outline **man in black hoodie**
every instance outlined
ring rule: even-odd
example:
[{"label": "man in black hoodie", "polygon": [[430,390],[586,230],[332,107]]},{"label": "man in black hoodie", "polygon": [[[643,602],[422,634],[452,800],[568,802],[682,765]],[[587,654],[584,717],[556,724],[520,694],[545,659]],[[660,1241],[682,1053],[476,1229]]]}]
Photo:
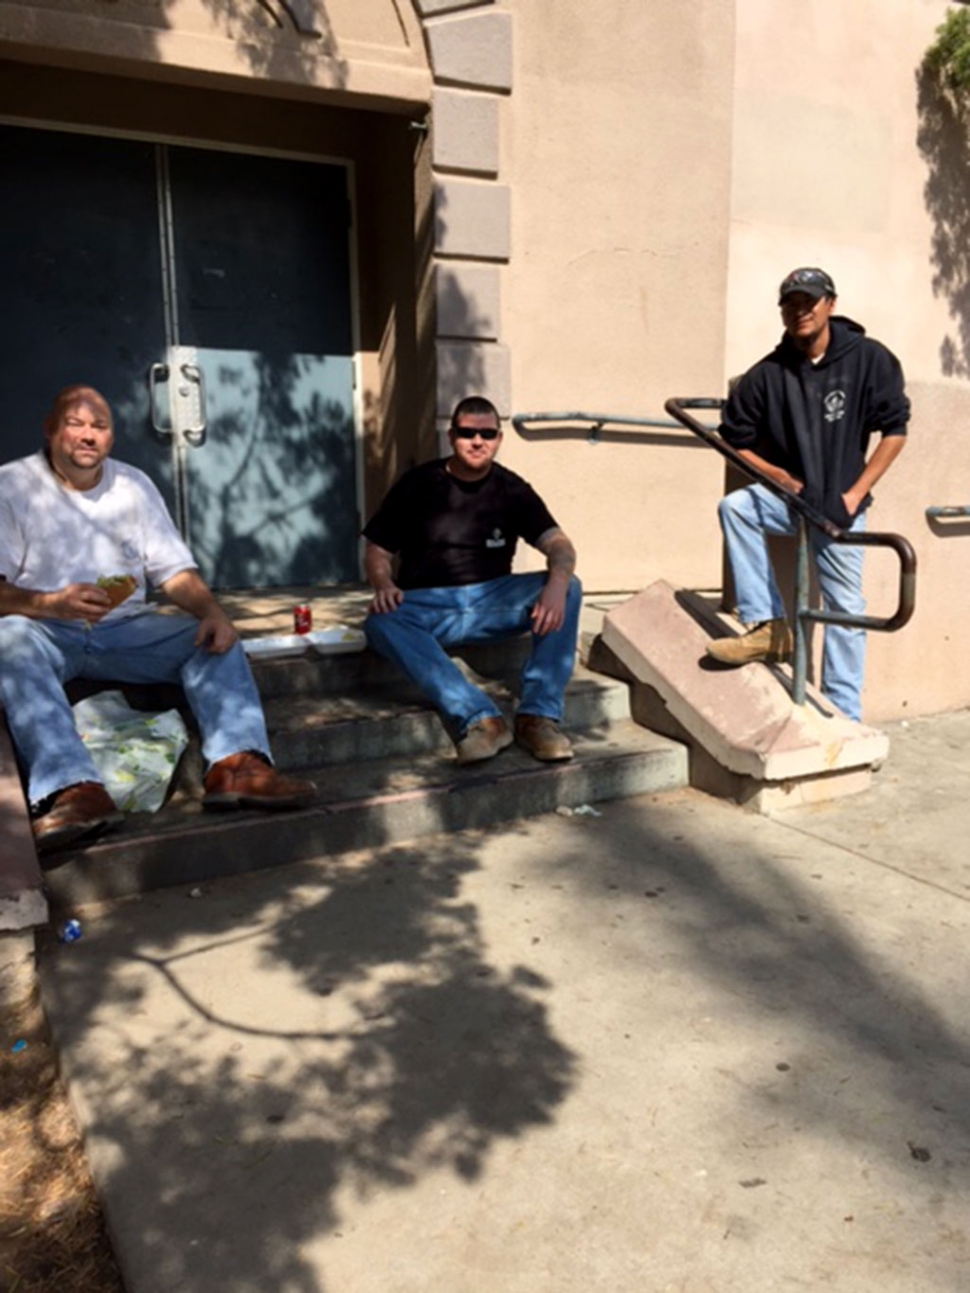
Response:
[{"label": "man in black hoodie", "polygon": [[[800,496],[843,530],[862,531],[873,487],[903,449],[910,412],[900,363],[884,345],[866,336],[861,325],[834,313],[837,292],[830,276],[819,268],[800,268],[788,275],[780,285],[779,300],[785,333],[778,347],[743,375],[726,403],[719,433],[749,462],[783,487]],[[748,629],[742,636],[711,641],[707,653],[726,664],[784,660],[791,653],[792,639],[768,555],[766,535],[795,533],[795,520],[785,501],[756,483],[724,497],[718,510],[734,579],[738,615]],[[850,718],[860,720],[865,640],[863,630],[830,625],[825,630],[822,671],[822,692]],[[862,615],[862,547],[836,544],[810,526],[810,541],[825,608]],[[867,457],[871,433],[882,435],[872,455]]]}]

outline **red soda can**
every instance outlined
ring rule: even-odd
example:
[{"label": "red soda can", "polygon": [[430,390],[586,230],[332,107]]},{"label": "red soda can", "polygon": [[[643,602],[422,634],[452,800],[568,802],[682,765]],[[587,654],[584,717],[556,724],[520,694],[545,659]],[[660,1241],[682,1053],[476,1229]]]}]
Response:
[{"label": "red soda can", "polygon": [[294,634],[305,634],[310,632],[312,628],[312,615],[310,605],[302,604],[294,607]]}]

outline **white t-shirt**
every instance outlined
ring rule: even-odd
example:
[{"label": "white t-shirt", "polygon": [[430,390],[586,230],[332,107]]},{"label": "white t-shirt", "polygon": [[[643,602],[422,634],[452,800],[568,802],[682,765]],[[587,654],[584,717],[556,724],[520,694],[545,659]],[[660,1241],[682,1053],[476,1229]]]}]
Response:
[{"label": "white t-shirt", "polygon": [[118,617],[139,611],[145,602],[146,582],[156,587],[179,572],[196,566],[190,551],[178,533],[156,486],[140,469],[106,458],[100,483],[88,492],[65,489],[53,472],[43,451],[0,467],[0,573],[14,586],[49,592],[77,582],[95,583],[99,577],[130,574],[138,581],[136,592],[108,615]]}]

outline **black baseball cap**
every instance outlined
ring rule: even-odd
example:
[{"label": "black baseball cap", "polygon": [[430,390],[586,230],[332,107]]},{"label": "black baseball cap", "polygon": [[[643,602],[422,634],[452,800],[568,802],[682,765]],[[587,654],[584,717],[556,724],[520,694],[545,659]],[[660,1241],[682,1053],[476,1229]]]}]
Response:
[{"label": "black baseball cap", "polygon": [[783,302],[786,296],[795,292],[802,292],[817,299],[827,295],[833,297],[837,295],[834,283],[830,276],[820,268],[802,267],[790,272],[782,282],[779,289],[779,305]]}]

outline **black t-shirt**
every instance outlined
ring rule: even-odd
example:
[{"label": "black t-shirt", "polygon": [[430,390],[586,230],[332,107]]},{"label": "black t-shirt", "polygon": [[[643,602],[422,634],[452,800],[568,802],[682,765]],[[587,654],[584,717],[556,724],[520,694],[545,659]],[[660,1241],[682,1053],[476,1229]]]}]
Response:
[{"label": "black t-shirt", "polygon": [[445,458],[412,468],[397,481],[363,531],[365,538],[389,552],[401,554],[397,584],[403,588],[449,587],[482,582],[509,574],[518,537],[534,545],[541,535],[557,525],[543,502],[524,479],[495,462],[484,480],[473,482],[461,482],[445,469]]}]

